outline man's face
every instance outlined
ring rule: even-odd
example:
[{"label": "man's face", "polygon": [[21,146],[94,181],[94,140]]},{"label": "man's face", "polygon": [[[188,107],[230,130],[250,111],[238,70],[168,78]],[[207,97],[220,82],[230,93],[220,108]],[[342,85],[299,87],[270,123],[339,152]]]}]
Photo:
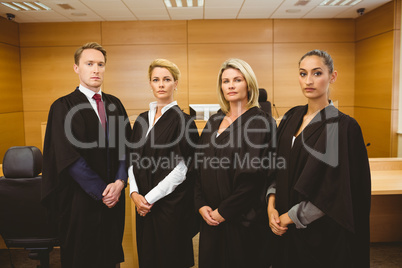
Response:
[{"label": "man's face", "polygon": [[95,92],[99,91],[103,81],[105,69],[105,59],[103,53],[95,49],[85,49],[82,53],[78,65],[74,64],[74,71],[79,75],[80,83],[83,86]]}]

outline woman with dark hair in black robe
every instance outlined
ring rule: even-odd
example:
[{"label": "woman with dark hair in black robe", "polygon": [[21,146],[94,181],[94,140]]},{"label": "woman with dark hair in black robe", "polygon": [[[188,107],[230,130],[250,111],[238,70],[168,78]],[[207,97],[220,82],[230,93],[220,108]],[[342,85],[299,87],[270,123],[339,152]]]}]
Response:
[{"label": "woman with dark hair in black robe", "polygon": [[139,115],[134,125],[131,140],[130,166],[129,171],[130,195],[137,209],[136,222],[137,247],[140,268],[187,268],[194,265],[192,238],[195,234],[195,217],[193,192],[194,186],[193,180],[186,176],[187,166],[191,160],[199,135],[194,121],[178,107],[174,97],[174,92],[177,88],[180,71],[174,63],[164,59],[156,59],[151,64],[148,70],[150,85],[157,101],[150,103],[150,110]]},{"label": "woman with dark hair in black robe", "polygon": [[371,180],[367,152],[360,127],[354,119],[336,109],[328,98],[328,89],[330,84],[335,82],[337,76],[331,56],[324,51],[314,50],[304,54],[299,63],[299,82],[303,93],[308,101],[307,105],[294,107],[285,114],[278,128],[278,156],[286,159],[287,169],[276,170],[275,181],[268,191],[268,214],[272,231],[280,237],[274,267],[369,267],[369,220],[371,193]]},{"label": "woman with dark hair in black robe", "polygon": [[265,198],[267,179],[266,172],[268,168],[270,142],[276,128],[275,122],[269,115],[258,108],[258,87],[256,78],[252,69],[247,63],[239,59],[230,59],[223,63],[218,78],[218,93],[220,100],[221,110],[210,118],[201,135],[200,142],[195,155],[194,168],[196,172],[195,203],[196,207],[203,219],[200,228],[199,255],[199,267],[204,268],[269,267],[269,262],[267,256],[268,236],[270,231],[268,227]]}]

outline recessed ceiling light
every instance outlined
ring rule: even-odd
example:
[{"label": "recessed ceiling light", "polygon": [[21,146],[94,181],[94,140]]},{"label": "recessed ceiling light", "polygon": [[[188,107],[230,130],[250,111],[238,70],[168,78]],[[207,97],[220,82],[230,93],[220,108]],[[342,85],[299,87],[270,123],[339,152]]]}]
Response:
[{"label": "recessed ceiling light", "polygon": [[164,0],[164,2],[167,8],[174,8],[178,7],[183,8],[191,8],[202,7],[204,4],[204,0]]},{"label": "recessed ceiling light", "polygon": [[320,3],[320,6],[351,6],[355,5],[360,2],[363,0],[330,0],[329,0],[325,0]]},{"label": "recessed ceiling light", "polygon": [[52,9],[43,4],[39,2],[34,2],[35,4],[41,7],[46,10],[50,10]]},{"label": "recessed ceiling light", "polygon": [[1,4],[10,8],[14,10],[20,11],[21,9],[20,8],[9,3],[1,2]]},{"label": "recessed ceiling light", "polygon": [[24,4],[16,2],[12,2],[12,4],[13,4],[24,10],[30,10],[32,9],[28,6],[25,6]]},{"label": "recessed ceiling light", "polygon": [[1,2],[1,4],[15,10],[20,11],[37,11],[50,10],[52,9],[43,4],[39,2]]},{"label": "recessed ceiling light", "polygon": [[22,2],[27,6],[28,6],[33,9],[36,10],[40,10],[40,8],[32,3],[28,2]]}]

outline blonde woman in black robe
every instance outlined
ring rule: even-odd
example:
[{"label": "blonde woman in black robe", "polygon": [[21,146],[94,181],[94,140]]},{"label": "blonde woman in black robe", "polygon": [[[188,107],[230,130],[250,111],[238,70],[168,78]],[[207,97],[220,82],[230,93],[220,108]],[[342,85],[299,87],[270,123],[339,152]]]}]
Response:
[{"label": "blonde woman in black robe", "polygon": [[332,58],[327,52],[314,50],[304,54],[299,63],[299,81],[303,94],[307,99],[308,105],[294,107],[285,114],[278,128],[278,156],[286,160],[287,168],[275,172],[275,181],[268,191],[268,214],[272,231],[279,236],[275,263],[274,267],[369,267],[369,221],[371,190],[371,181],[367,153],[361,130],[356,120],[336,109],[329,99],[329,87],[337,78],[337,73],[334,69]]},{"label": "blonde woman in black robe", "polygon": [[210,118],[202,133],[195,157],[196,182],[195,199],[195,205],[202,218],[200,229],[199,254],[199,268],[268,267],[267,251],[269,231],[266,212],[265,193],[264,189],[266,184],[269,156],[270,141],[276,129],[274,119],[258,107],[258,84],[254,73],[249,64],[239,59],[229,59],[223,63],[218,76],[218,83],[217,87],[221,110]]},{"label": "blonde woman in black robe", "polygon": [[180,72],[177,66],[170,61],[163,59],[155,59],[149,67],[149,82],[156,101],[150,103],[150,110],[139,115],[134,125],[131,140],[130,166],[129,171],[130,195],[136,207],[136,230],[139,264],[140,268],[187,268],[194,265],[192,238],[194,234],[194,217],[193,192],[194,184],[192,180],[186,176],[187,166],[191,160],[195,146],[198,140],[198,133],[194,121],[181,110],[174,99],[174,93],[177,89]]}]

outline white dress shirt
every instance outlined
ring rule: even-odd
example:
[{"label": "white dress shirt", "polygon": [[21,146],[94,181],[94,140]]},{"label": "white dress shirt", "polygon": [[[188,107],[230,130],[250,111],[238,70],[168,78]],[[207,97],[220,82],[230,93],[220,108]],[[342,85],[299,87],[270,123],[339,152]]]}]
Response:
[{"label": "white dress shirt", "polygon": [[[176,187],[182,183],[186,179],[187,167],[182,159],[177,166],[162,180],[150,191],[144,196],[148,203],[152,204],[174,191]],[[163,115],[163,114],[178,103],[175,101],[163,107],[161,111],[162,116],[158,118],[154,121],[155,116],[157,107],[157,102],[150,103],[150,110],[148,111],[148,115],[149,127],[146,136],[147,136],[157,122]],[[138,192],[138,188],[133,171],[133,166],[130,166],[128,170],[129,177],[130,191],[130,197],[133,192]]]},{"label": "white dress shirt", "polygon": [[82,92],[87,98],[92,107],[96,113],[99,119],[100,121],[100,119],[97,107],[96,100],[92,98],[96,93],[102,96],[102,94],[101,89],[98,90],[100,91],[95,93],[95,92],[85,87],[80,84],[79,88],[80,92]]}]

